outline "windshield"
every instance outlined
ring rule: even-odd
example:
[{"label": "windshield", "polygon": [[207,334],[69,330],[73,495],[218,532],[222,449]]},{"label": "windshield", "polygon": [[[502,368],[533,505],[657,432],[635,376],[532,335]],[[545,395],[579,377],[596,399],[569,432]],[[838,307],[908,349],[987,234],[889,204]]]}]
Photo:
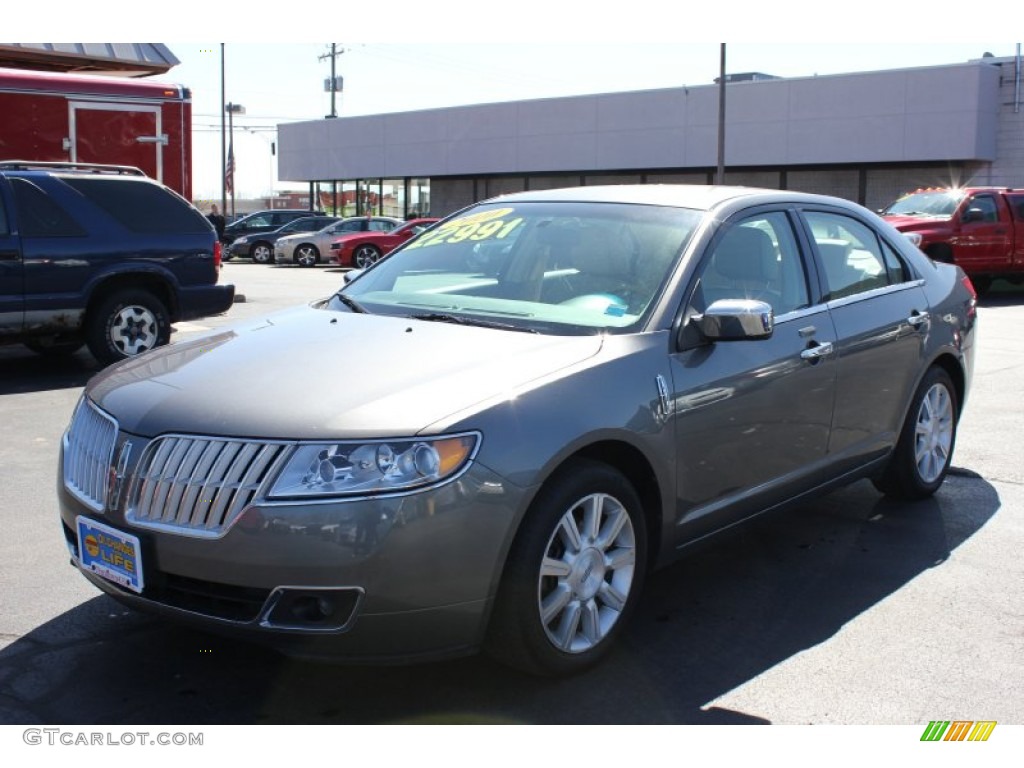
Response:
[{"label": "windshield", "polygon": [[964,196],[964,192],[956,190],[942,190],[916,193],[905,196],[896,201],[883,211],[883,215],[896,215],[934,217],[951,217]]},{"label": "windshield", "polygon": [[[515,329],[559,334],[623,332],[637,327],[659,292],[704,213],[685,209],[603,203],[502,203],[479,205],[420,235],[341,290],[363,311],[454,322],[486,324]],[[332,309],[353,306],[337,297],[327,306]]]}]

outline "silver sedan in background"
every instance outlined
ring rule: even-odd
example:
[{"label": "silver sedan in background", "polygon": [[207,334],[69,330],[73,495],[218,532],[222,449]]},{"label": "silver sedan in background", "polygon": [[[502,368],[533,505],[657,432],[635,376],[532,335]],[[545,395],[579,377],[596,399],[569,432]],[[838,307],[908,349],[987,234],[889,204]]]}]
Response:
[{"label": "silver sedan in background", "polygon": [[366,232],[388,232],[404,223],[400,219],[379,216],[345,218],[316,231],[287,236],[277,240],[275,246],[275,259],[277,264],[295,264],[304,268],[330,262],[331,244],[340,237]]},{"label": "silver sedan in background", "polygon": [[[690,544],[742,521],[865,477],[893,499],[920,499],[938,491],[947,473],[973,368],[977,301],[969,280],[953,265],[934,263],[873,213],[841,199],[790,192],[741,188],[640,185],[525,192],[489,200],[453,215],[352,279],[333,296],[150,353],[100,373],[86,388],[63,442],[59,495],[64,535],[74,564],[91,582],[127,605],[272,645],[295,655],[365,661],[428,658],[484,651],[531,674],[566,675],[588,668],[609,652],[638,600],[647,571],[677,560]],[[306,393],[310,380],[335,384],[313,397],[282,398],[268,409],[265,391]],[[209,398],[227,378],[261,383],[230,398]]]}]

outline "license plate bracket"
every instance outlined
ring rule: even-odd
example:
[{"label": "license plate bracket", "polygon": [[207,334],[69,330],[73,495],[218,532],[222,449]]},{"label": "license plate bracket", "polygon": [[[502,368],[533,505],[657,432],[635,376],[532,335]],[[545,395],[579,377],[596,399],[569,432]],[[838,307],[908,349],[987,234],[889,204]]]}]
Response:
[{"label": "license plate bracket", "polygon": [[141,593],[144,586],[141,545],[139,538],[84,516],[79,516],[75,519],[78,540],[79,562],[82,568],[134,592]]}]

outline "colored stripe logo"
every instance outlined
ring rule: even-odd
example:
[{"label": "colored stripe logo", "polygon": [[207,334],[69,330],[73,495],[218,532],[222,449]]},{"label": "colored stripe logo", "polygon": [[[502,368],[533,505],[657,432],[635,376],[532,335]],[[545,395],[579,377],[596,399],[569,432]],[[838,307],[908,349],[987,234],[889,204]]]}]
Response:
[{"label": "colored stripe logo", "polygon": [[996,726],[997,721],[930,721],[921,737],[920,741],[987,741]]}]

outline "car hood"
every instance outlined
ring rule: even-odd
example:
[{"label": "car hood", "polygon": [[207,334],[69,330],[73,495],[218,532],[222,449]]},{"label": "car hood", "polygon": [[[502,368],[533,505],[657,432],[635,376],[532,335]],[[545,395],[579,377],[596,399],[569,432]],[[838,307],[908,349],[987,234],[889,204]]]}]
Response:
[{"label": "car hood", "polygon": [[883,217],[887,222],[900,231],[909,231],[931,227],[948,221],[948,217],[928,217],[897,215],[888,215]]},{"label": "car hood", "polygon": [[596,354],[603,344],[600,336],[551,336],[383,316],[327,311],[304,306],[233,326],[212,335],[164,347],[99,373],[86,390],[93,401],[117,419],[122,430],[147,437],[169,432],[279,439],[309,439],[412,435],[453,414],[502,398],[535,380],[551,376]]}]

